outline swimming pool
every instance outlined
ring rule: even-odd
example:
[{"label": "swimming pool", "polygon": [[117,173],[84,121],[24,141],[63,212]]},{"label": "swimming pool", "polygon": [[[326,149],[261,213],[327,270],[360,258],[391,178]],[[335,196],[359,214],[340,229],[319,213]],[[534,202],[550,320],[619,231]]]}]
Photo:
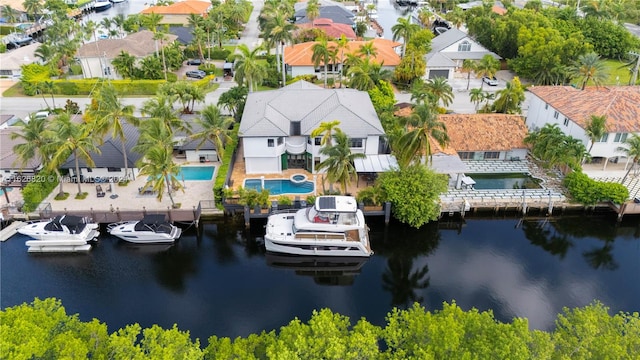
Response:
[{"label": "swimming pool", "polygon": [[475,189],[539,189],[543,187],[540,184],[540,180],[530,176],[531,175],[519,173],[521,174],[468,174],[476,183],[474,186]]},{"label": "swimming pool", "polygon": [[[6,189],[7,193],[13,190],[11,189],[13,188],[8,187],[4,188]],[[4,191],[1,187],[0,190],[0,195],[4,195]]]},{"label": "swimming pool", "polygon": [[181,168],[181,170],[177,177],[178,179],[182,180],[184,175],[184,181],[201,181],[212,180],[215,169],[215,166],[186,166]]},{"label": "swimming pool", "polygon": [[[307,194],[314,191],[314,184],[310,181],[306,181],[299,184],[295,184],[289,179],[267,179],[263,181],[265,189],[269,190],[270,195],[293,194]],[[249,189],[254,189],[261,192],[261,179],[245,179],[244,184],[244,188]]]}]

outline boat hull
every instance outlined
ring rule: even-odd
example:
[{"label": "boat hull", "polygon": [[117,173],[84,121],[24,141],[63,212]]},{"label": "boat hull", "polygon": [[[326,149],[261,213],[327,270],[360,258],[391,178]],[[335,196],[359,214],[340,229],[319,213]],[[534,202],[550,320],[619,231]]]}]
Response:
[{"label": "boat hull", "polygon": [[94,11],[96,12],[100,12],[105,11],[112,7],[112,3],[108,1],[104,2],[96,2],[94,5]]},{"label": "boat hull", "polygon": [[29,223],[18,229],[17,232],[21,234],[29,237],[38,241],[60,240],[64,241],[71,240],[77,240],[86,243],[95,239],[99,236],[98,225],[96,224],[86,224],[85,228],[80,232],[76,233],[73,233],[67,229],[63,229],[62,231],[50,231],[45,229],[45,225],[50,221],[38,221],[40,222]]},{"label": "boat hull", "polygon": [[107,228],[109,233],[114,236],[115,236],[124,241],[136,244],[165,244],[174,243],[181,235],[182,229],[174,225],[169,225],[171,230],[167,232],[159,232],[148,230],[137,230],[136,226],[140,221],[129,221],[131,222],[126,222],[111,224]]},{"label": "boat hull", "polygon": [[149,234],[132,235],[130,234],[123,234],[115,232],[112,232],[111,235],[115,236],[124,241],[137,244],[153,244],[174,243],[176,238],[169,236],[163,237],[153,233]]},{"label": "boat hull", "polygon": [[308,240],[299,240],[292,237],[281,239],[273,239],[267,235],[265,237],[265,248],[268,252],[293,255],[314,256],[352,257],[369,257],[373,254],[361,242],[345,241],[330,241],[324,240],[320,241]]}]

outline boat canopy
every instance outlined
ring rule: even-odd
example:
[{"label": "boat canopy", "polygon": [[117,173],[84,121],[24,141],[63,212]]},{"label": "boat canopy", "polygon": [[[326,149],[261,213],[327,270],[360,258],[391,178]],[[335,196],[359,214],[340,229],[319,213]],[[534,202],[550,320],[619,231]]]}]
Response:
[{"label": "boat canopy", "polygon": [[316,198],[315,207],[316,211],[321,212],[357,212],[357,203],[354,197],[348,196],[320,196]]}]

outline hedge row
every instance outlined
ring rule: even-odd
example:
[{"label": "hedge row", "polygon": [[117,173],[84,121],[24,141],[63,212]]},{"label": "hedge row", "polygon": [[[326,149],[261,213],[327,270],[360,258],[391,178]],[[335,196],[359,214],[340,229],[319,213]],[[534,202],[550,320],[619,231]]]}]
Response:
[{"label": "hedge row", "polygon": [[628,189],[623,184],[597,181],[590,178],[585,174],[581,172],[574,172],[567,175],[564,180],[564,184],[567,188],[572,198],[583,205],[594,205],[601,202],[611,201],[616,204],[622,204],[628,199],[629,195]]},{"label": "hedge row", "polygon": [[226,146],[224,151],[224,155],[222,159],[221,158],[222,164],[218,171],[213,190],[216,204],[222,204],[223,192],[226,178],[228,171],[231,171],[230,167],[230,163],[233,155],[238,144],[239,138],[238,140],[239,123],[236,123],[230,135],[232,139]]},{"label": "hedge row", "polygon": [[22,191],[23,200],[24,202],[22,210],[27,213],[35,210],[38,206],[53,190],[58,184],[57,177],[54,172],[40,171],[34,179],[34,180],[27,184]]}]

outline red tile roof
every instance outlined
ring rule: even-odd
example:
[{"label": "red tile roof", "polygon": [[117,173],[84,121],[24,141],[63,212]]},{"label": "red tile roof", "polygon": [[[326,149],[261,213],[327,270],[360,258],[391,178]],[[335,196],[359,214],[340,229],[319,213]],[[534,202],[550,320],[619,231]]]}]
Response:
[{"label": "red tile roof", "polygon": [[141,11],[141,14],[149,14],[151,13],[171,15],[182,15],[195,14],[202,15],[206,14],[210,6],[211,8],[211,3],[207,1],[186,0],[174,3],[170,5],[164,6],[152,6],[148,8]]},{"label": "red tile roof", "polygon": [[313,27],[311,22],[308,23],[297,24],[297,28],[304,29],[316,28],[324,31],[326,35],[330,38],[334,38],[338,39],[344,34],[348,40],[354,40],[357,38],[355,33],[352,27],[346,24],[338,23],[334,23],[333,20],[326,18],[319,18],[314,20]]},{"label": "red tile roof", "polygon": [[607,115],[607,131],[625,133],[640,132],[640,86],[587,87],[584,91],[570,86],[533,86],[527,89],[535,95],[581,127],[585,129],[586,121],[593,115]]},{"label": "red tile roof", "polygon": [[[395,48],[402,45],[400,43],[385,39],[377,38],[367,41],[352,41],[348,42],[348,47],[345,51],[345,54],[350,53],[355,53],[359,50],[360,46],[372,40],[378,53],[373,60],[379,63],[383,62],[384,66],[397,66],[400,62],[400,56],[396,53]],[[306,42],[285,47],[285,62],[292,66],[313,66],[312,56],[313,52],[311,47],[317,42]],[[335,46],[337,43],[329,41],[329,46]]]}]

